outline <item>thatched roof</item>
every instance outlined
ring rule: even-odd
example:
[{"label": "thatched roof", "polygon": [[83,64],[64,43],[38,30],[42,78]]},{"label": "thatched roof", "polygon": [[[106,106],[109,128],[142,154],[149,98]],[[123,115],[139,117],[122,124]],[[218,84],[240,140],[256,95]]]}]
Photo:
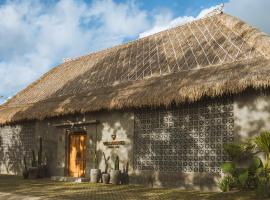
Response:
[{"label": "thatched roof", "polygon": [[67,114],[97,111],[104,109],[116,109],[133,108],[147,106],[169,106],[172,102],[179,103],[196,101],[204,97],[213,97],[228,94],[238,93],[250,87],[257,88],[268,87],[270,83],[268,75],[270,71],[270,37],[234,17],[221,13],[195,21],[128,43],[75,59],[57,66],[20,92],[6,103],[0,107],[0,124],[24,120],[39,119]]}]

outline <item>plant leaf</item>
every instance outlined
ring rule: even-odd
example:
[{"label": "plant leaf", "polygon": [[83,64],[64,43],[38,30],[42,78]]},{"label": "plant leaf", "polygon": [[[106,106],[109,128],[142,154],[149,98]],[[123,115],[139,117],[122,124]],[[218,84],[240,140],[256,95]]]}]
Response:
[{"label": "plant leaf", "polygon": [[270,152],[270,132],[264,132],[262,133],[258,136],[256,137],[254,141],[258,148],[264,152],[265,154],[269,154]]},{"label": "plant leaf", "polygon": [[248,178],[248,176],[249,174],[247,169],[243,169],[239,174],[238,179],[241,185],[244,186]]},{"label": "plant leaf", "polygon": [[224,147],[224,149],[226,152],[232,159],[236,159],[240,157],[242,153],[242,149],[240,145],[236,144],[225,144]]},{"label": "plant leaf", "polygon": [[254,159],[253,157],[252,162],[249,168],[249,170],[254,171],[255,171],[260,167],[262,166],[262,162],[260,158],[258,156],[254,156]]},{"label": "plant leaf", "polygon": [[233,174],[235,170],[235,164],[232,162],[226,162],[222,164],[221,167],[221,168],[225,174],[226,173]]}]

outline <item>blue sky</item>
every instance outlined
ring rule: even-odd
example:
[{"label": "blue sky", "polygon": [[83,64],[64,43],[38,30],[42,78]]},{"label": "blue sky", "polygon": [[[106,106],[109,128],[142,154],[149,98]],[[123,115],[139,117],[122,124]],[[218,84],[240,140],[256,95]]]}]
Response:
[{"label": "blue sky", "polygon": [[225,3],[225,12],[238,17],[267,33],[270,34],[270,0],[264,0],[178,0],[87,0],[49,0],[45,1],[39,0],[0,0],[0,95],[5,97],[0,99],[0,103],[12,96],[53,67],[62,62],[64,58],[74,58],[91,52],[110,47],[115,45],[160,31],[172,26],[184,23],[186,19],[193,19],[210,10],[217,5]]},{"label": "blue sky", "polygon": [[[173,12],[173,13],[175,17],[183,15],[198,15],[198,14],[202,9],[211,7],[212,6],[222,3],[226,2],[228,1],[216,0],[139,0],[135,2],[139,5],[139,7],[146,10],[150,12],[154,12],[161,9],[168,9]],[[118,0],[114,2],[124,3],[127,1],[125,0]],[[89,1],[87,2],[92,2],[90,1]]]}]

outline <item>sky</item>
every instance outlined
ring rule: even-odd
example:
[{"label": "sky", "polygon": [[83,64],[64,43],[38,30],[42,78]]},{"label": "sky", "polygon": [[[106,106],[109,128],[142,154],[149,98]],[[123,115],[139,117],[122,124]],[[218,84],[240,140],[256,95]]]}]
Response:
[{"label": "sky", "polygon": [[53,67],[61,63],[66,58],[73,58],[106,48],[155,33],[173,26],[185,23],[185,22],[199,18],[209,11],[222,3],[225,5],[224,10],[227,13],[238,17],[250,24],[269,34],[270,34],[270,0],[46,0],[0,0],[0,103],[11,97]]}]

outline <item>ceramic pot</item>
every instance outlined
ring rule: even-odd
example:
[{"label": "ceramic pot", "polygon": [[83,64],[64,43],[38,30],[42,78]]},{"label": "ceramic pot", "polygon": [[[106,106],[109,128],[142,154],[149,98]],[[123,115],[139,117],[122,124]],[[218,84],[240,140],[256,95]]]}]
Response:
[{"label": "ceramic pot", "polygon": [[102,182],[105,184],[109,184],[110,178],[110,174],[106,173],[102,174]]},{"label": "ceramic pot", "polygon": [[34,179],[38,178],[38,171],[39,173],[38,167],[29,167],[28,172],[28,178],[30,179]]},{"label": "ceramic pot", "polygon": [[111,170],[110,173],[110,182],[113,184],[118,185],[120,182],[120,177],[121,171],[119,170]]},{"label": "ceramic pot", "polygon": [[101,171],[100,169],[91,169],[90,174],[90,182],[93,183],[98,183],[100,181]]}]

